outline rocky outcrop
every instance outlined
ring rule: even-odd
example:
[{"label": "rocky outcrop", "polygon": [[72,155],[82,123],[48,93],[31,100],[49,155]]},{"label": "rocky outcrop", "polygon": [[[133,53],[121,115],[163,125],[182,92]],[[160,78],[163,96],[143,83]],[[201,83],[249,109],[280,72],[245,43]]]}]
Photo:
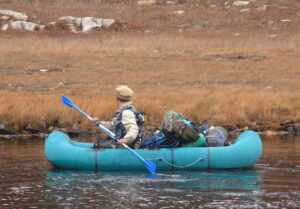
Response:
[{"label": "rocky outcrop", "polygon": [[30,22],[28,22],[28,17],[26,14],[12,11],[10,10],[0,10],[0,28],[3,32],[4,31],[11,29],[14,30],[33,31],[42,30],[44,26],[42,25]]},{"label": "rocky outcrop", "polygon": [[28,17],[27,15],[22,13],[16,12],[9,10],[0,10],[0,29],[3,31],[5,31],[9,29],[15,30],[32,31],[42,30],[44,26],[42,25],[30,22],[28,22]]},{"label": "rocky outcrop", "polygon": [[0,16],[8,17],[14,20],[26,21],[28,20],[28,16],[26,14],[18,12],[15,12],[11,10],[0,10]]},{"label": "rocky outcrop", "polygon": [[31,22],[28,21],[28,16],[25,14],[16,12],[9,10],[0,10],[0,30],[5,31],[9,30],[30,31],[44,31],[42,30],[51,31],[67,31],[75,33],[86,33],[92,31],[96,31],[101,29],[105,29],[122,30],[127,28],[127,24],[118,22],[113,19],[107,19],[91,17],[76,17],[68,16],[59,18],[56,22],[51,22],[45,25],[40,24]]},{"label": "rocky outcrop", "polygon": [[10,23],[8,28],[7,29],[9,28],[14,30],[18,30],[33,31],[43,30],[45,26],[44,25],[40,25],[35,23],[23,21],[14,21]]},{"label": "rocky outcrop", "polygon": [[117,23],[114,19],[104,19],[100,18],[88,17],[78,18],[70,16],[65,16],[67,17],[63,17],[59,18],[57,22],[52,22],[48,24],[45,26],[45,30],[49,31],[58,30],[65,30],[76,33],[83,32],[88,32],[92,30],[98,30],[102,28],[106,28],[107,29]]}]

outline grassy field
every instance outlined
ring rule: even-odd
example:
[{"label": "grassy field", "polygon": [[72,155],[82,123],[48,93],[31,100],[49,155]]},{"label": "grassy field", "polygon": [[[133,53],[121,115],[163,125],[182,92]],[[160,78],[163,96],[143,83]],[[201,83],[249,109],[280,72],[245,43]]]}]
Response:
[{"label": "grassy field", "polygon": [[[74,34],[63,32],[30,32],[0,31],[0,122],[19,131],[28,125],[38,129],[46,129],[51,126],[68,127],[79,127],[83,130],[89,130],[94,128],[89,122],[75,111],[68,108],[61,103],[60,95],[66,95],[78,106],[91,115],[105,120],[113,117],[116,108],[114,89],[116,85],[127,84],[136,92],[133,101],[139,110],[147,113],[147,124],[158,125],[167,110],[172,109],[199,123],[212,123],[232,128],[244,127],[266,129],[277,129],[281,121],[288,120],[300,121],[300,26],[300,2],[279,0],[269,1],[256,1],[245,7],[232,7],[232,1],[174,1],[175,5],[168,5],[163,0],[152,6],[137,6],[137,1],[66,0],[62,1],[24,0],[0,1],[0,8],[23,12],[31,16],[31,21],[45,24],[62,16],[72,15],[78,17],[90,16],[115,19],[128,24],[128,29],[120,31],[101,31],[88,34]],[[185,11],[182,15],[172,13],[179,10]],[[249,7],[250,11],[240,11]],[[267,5],[265,10],[260,9]]]}]

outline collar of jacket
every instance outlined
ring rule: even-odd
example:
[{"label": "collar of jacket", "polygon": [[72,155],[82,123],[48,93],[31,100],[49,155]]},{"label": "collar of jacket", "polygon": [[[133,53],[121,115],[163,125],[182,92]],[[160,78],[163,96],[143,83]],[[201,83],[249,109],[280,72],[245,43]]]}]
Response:
[{"label": "collar of jacket", "polygon": [[132,102],[129,101],[124,103],[118,108],[117,113],[121,112],[126,106],[132,105]]}]

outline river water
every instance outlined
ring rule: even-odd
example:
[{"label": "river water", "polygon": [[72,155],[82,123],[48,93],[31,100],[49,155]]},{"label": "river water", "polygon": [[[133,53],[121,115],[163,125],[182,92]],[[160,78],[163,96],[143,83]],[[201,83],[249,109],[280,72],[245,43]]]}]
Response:
[{"label": "river water", "polygon": [[281,208],[300,208],[300,138],[286,138],[274,137],[263,138],[264,152],[262,157],[252,169],[244,170],[159,172],[156,176],[149,176],[146,171],[136,172],[99,172],[62,170],[54,169],[44,156],[44,139],[12,139],[6,140],[0,139],[0,208],[96,208]]}]

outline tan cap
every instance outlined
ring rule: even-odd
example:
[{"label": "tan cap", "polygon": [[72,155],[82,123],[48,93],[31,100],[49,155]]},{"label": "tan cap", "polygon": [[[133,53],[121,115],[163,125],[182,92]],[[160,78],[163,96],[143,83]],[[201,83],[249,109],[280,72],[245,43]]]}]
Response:
[{"label": "tan cap", "polygon": [[116,92],[116,96],[117,98],[125,101],[129,101],[133,95],[134,92],[127,86],[125,85],[120,85],[115,88]]}]

